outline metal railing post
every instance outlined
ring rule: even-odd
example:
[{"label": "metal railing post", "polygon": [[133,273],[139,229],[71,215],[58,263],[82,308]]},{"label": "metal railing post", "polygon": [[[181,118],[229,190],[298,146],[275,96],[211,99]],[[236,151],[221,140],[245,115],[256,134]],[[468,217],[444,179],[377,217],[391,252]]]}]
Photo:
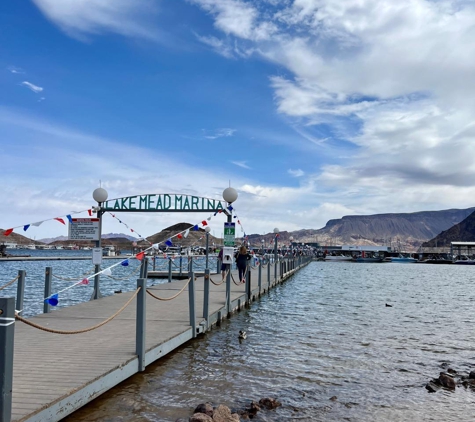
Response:
[{"label": "metal railing post", "polygon": [[0,382],[0,420],[3,422],[11,422],[12,402],[13,367],[14,349],[15,314],[15,300],[12,296],[11,298],[0,298]]},{"label": "metal railing post", "polygon": [[168,258],[169,262],[168,269],[168,282],[171,283],[172,279],[172,259],[170,258]]},{"label": "metal railing post", "polygon": [[271,274],[270,276],[271,265],[270,258],[268,261],[267,270],[268,286],[268,290],[270,290],[271,284]]},{"label": "metal railing post", "polygon": [[260,258],[259,262],[258,273],[258,289],[259,295],[261,294],[262,282],[262,261]]},{"label": "metal railing post", "polygon": [[140,372],[145,370],[145,357],[146,324],[146,279],[140,277],[137,281],[137,289],[141,288],[137,295],[136,320],[136,352],[138,359],[138,371]]},{"label": "metal railing post", "polygon": [[[50,297],[51,293],[52,285],[52,267],[46,267],[45,272],[45,278],[44,297],[45,299],[49,297]],[[43,312],[46,313],[50,313],[51,309],[50,310],[50,305],[48,301],[44,301],[43,308]]]},{"label": "metal railing post", "polygon": [[205,271],[204,280],[204,291],[203,312],[203,318],[205,318],[206,322],[206,327],[208,330],[209,324],[209,307],[210,285],[210,269],[206,267]]},{"label": "metal railing post", "polygon": [[17,286],[16,306],[16,310],[21,311],[23,308],[24,295],[25,285],[25,278],[26,274],[25,270],[19,270],[18,273],[19,279],[18,277]]},{"label": "metal railing post", "polygon": [[140,278],[147,279],[148,273],[148,258],[144,257],[141,262],[140,273]]},{"label": "metal railing post", "polygon": [[247,261],[247,265],[245,282],[246,298],[247,302],[250,303],[251,301],[251,271],[249,261]]},{"label": "metal railing post", "polygon": [[194,273],[190,271],[189,277],[190,275],[190,279],[188,287],[189,295],[189,306],[190,320],[190,324],[192,328],[192,333],[193,331],[192,337],[195,338],[196,336],[196,322],[195,301],[195,292]]},{"label": "metal railing post", "polygon": [[179,258],[180,263],[179,270],[179,275],[181,278],[182,274],[182,256],[181,251],[182,253],[181,245],[179,248],[180,260]]}]

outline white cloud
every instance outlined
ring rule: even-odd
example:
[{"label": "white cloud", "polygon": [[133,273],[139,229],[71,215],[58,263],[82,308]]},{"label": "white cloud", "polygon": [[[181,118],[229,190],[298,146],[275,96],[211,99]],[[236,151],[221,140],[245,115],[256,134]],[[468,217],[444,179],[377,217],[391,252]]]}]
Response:
[{"label": "white cloud", "polygon": [[11,73],[16,74],[25,74],[26,72],[22,69],[18,67],[12,66],[10,66],[7,68]]},{"label": "white cloud", "polygon": [[288,173],[293,177],[300,177],[304,176],[305,172],[303,170],[299,169],[294,170],[290,169],[288,169]]},{"label": "white cloud", "polygon": [[206,132],[204,129],[203,132],[205,133],[204,137],[207,139],[212,139],[212,140],[224,137],[230,137],[234,135],[234,134],[237,130],[236,129],[226,128],[219,128],[221,129],[217,129],[210,134],[206,134]]},{"label": "white cloud", "polygon": [[43,88],[33,84],[27,81],[23,81],[20,85],[22,85],[26,87],[32,91],[36,93],[39,93],[43,91],[44,90]]},{"label": "white cloud", "polygon": [[231,163],[239,167],[246,169],[250,169],[252,168],[248,166],[246,161],[231,161]]},{"label": "white cloud", "polygon": [[82,39],[86,36],[107,32],[116,33],[121,35],[153,39],[157,39],[157,33],[148,22],[151,15],[155,14],[157,7],[155,1],[148,0],[32,0],[47,18],[57,25],[70,36]]}]

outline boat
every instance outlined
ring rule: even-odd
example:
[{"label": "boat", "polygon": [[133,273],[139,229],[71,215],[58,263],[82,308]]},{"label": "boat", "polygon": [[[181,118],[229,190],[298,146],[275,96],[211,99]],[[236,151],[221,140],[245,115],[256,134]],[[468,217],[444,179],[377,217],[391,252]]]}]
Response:
[{"label": "boat", "polygon": [[404,256],[403,254],[399,254],[398,257],[389,257],[389,262],[400,263],[415,263],[419,261],[417,259],[410,256]]},{"label": "boat", "polygon": [[388,261],[384,261],[384,256],[376,252],[368,252],[362,251],[360,255],[352,257],[354,262],[367,263],[375,263],[386,262]]},{"label": "boat", "polygon": [[354,260],[352,256],[342,255],[327,255],[324,257],[324,261],[337,262],[346,262]]},{"label": "boat", "polygon": [[459,255],[454,258],[453,263],[459,265],[475,265],[475,260],[473,256],[471,257],[470,257],[466,255]]}]

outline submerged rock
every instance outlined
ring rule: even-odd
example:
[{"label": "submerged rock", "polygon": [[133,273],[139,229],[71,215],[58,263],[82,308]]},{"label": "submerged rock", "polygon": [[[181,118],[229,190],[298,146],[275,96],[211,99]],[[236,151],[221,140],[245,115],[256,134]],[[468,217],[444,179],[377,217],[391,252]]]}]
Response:
[{"label": "submerged rock", "polygon": [[205,403],[199,404],[194,411],[195,415],[197,413],[201,413],[205,414],[209,416],[213,416],[214,409],[211,403],[207,402]]},{"label": "submerged rock", "polygon": [[273,398],[263,398],[259,400],[259,404],[267,409],[271,410],[281,406],[281,403],[275,399]]}]

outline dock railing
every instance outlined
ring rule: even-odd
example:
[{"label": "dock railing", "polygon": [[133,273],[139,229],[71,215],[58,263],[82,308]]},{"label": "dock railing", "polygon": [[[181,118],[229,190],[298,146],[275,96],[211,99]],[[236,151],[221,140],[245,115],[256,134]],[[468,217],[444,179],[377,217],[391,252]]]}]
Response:
[{"label": "dock railing", "polygon": [[[218,317],[211,321],[209,305],[210,297],[210,281],[217,285],[222,284],[224,280],[213,282],[209,268],[205,268],[203,282],[203,320],[202,327],[197,328],[195,284],[196,279],[192,262],[188,266],[188,280],[184,286],[177,294],[170,298],[160,298],[147,289],[148,259],[144,258],[141,263],[135,291],[131,297],[115,314],[93,327],[72,331],[55,330],[30,322],[19,313],[23,308],[26,272],[22,270],[18,271],[18,276],[6,285],[10,285],[18,281],[17,292],[17,297],[0,297],[0,421],[5,422],[11,422],[12,406],[14,346],[15,326],[17,320],[39,329],[59,334],[79,334],[94,330],[108,323],[123,311],[136,298],[136,317],[135,354],[137,358],[137,372],[144,371],[146,367],[146,295],[148,294],[159,300],[172,300],[188,288],[189,324],[193,339],[200,332],[204,332],[210,329],[213,321],[217,324],[222,312],[217,313]],[[265,290],[269,291],[271,287],[282,282],[312,260],[312,256],[280,256],[264,255],[257,258],[250,263],[246,272],[244,301],[248,304]],[[44,295],[46,299],[51,297],[51,283],[53,274],[52,267],[46,267]],[[222,299],[228,315],[237,309],[234,301],[231,306],[230,295],[230,288],[226,287],[226,297]],[[253,290],[251,284],[252,273],[257,270],[257,288]],[[263,285],[263,272],[267,267],[267,289]],[[51,310],[50,305],[46,300],[43,312],[48,314]],[[275,274],[271,277],[270,268],[275,265]],[[238,307],[242,304],[241,299],[237,299]],[[1,285],[0,290],[6,287]]]}]

